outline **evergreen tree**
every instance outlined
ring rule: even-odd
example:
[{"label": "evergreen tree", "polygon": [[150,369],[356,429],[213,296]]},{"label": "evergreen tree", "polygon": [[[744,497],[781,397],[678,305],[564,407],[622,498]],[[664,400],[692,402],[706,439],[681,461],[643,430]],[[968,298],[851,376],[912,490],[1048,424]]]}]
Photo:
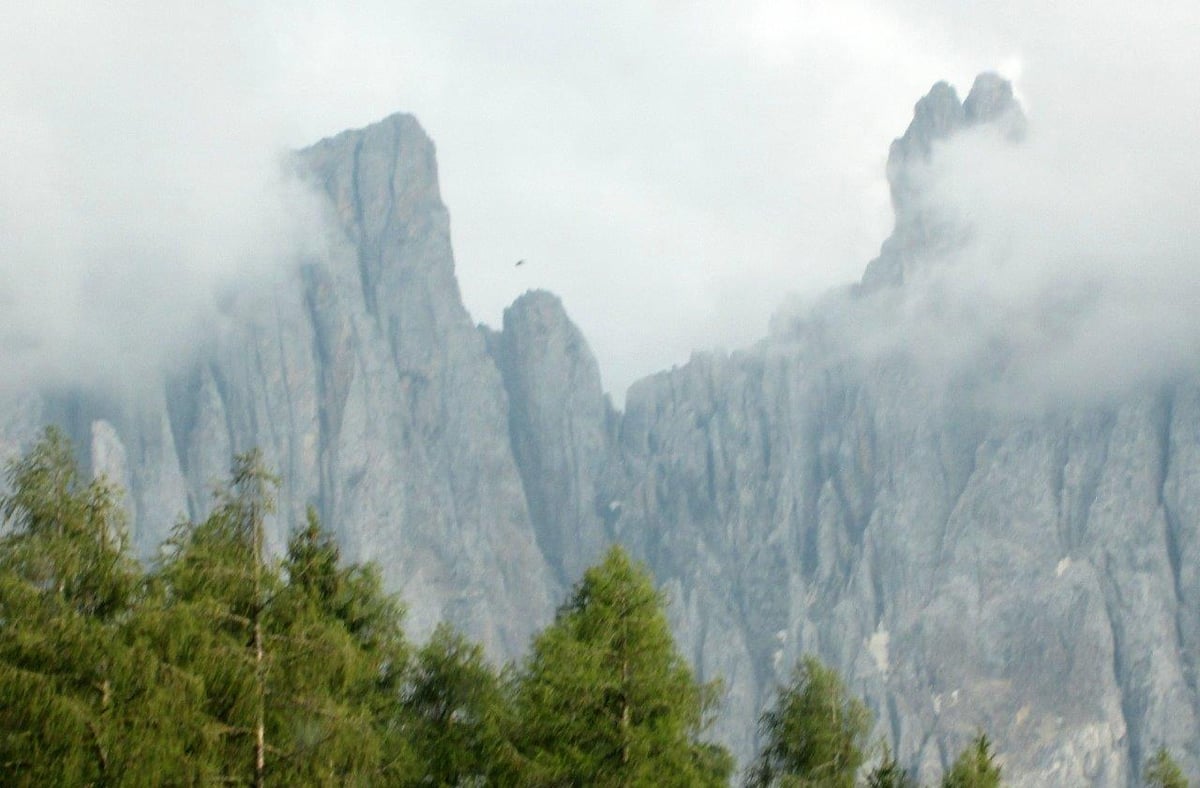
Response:
[{"label": "evergreen tree", "polygon": [[889,749],[885,744],[883,758],[867,775],[866,784],[867,788],[917,788],[918,784],[909,772],[901,766]]},{"label": "evergreen tree", "polygon": [[959,755],[949,770],[943,776],[941,783],[942,788],[998,788],[1001,784],[1001,768],[996,762],[989,738],[981,731]]},{"label": "evergreen tree", "polygon": [[158,614],[157,647],[169,663],[199,679],[205,691],[204,712],[209,720],[211,751],[207,754],[220,782],[264,786],[267,772],[266,710],[269,657],[265,648],[264,616],[267,601],[281,589],[280,574],[266,563],[264,555],[264,520],[273,509],[273,481],[256,452],[235,457],[230,488],[217,491],[217,506],[201,524],[181,523],[168,543],[168,553],[154,582],[162,607]]},{"label": "evergreen tree", "polygon": [[409,658],[401,627],[403,611],[393,598],[383,593],[378,571],[371,565],[343,566],[338,546],[309,509],[306,527],[292,536],[282,567],[288,584],[270,604],[267,642],[274,662],[267,683],[272,702],[268,710],[268,734],[280,750],[270,776],[276,784],[373,784],[402,781],[413,771],[413,757],[397,709]]},{"label": "evergreen tree", "polygon": [[141,637],[142,588],[137,564],[127,555],[124,523],[114,490],[102,480],[83,482],[70,445],[58,430],[50,429],[36,446],[7,469],[8,494],[0,498],[4,536],[0,538],[0,771],[11,784],[39,785],[94,784],[152,784],[160,782],[165,770],[187,768],[183,756],[203,736],[195,704],[197,683],[168,669]]},{"label": "evergreen tree", "polygon": [[675,646],[666,621],[661,598],[644,569],[632,562],[620,547],[612,547],[601,564],[588,570],[552,623],[533,642],[532,651],[518,674],[515,692],[515,736],[517,782],[528,785],[693,786],[726,784],[733,762],[722,749],[697,741],[716,699],[716,686],[697,684]]},{"label": "evergreen tree", "polygon": [[108,647],[114,622],[125,609],[135,589],[136,575],[121,549],[122,534],[111,489],[99,482],[86,486],[80,478],[67,440],[53,429],[24,457],[8,465],[7,480],[11,492],[0,500],[5,532],[0,542],[0,699],[0,770],[28,784],[102,780],[107,767],[110,734],[105,718],[111,707],[114,653]]},{"label": "evergreen tree", "polygon": [[416,656],[412,674],[404,694],[404,708],[418,762],[422,764],[416,784],[444,786],[471,785],[484,782],[496,763],[507,755],[505,732],[505,700],[497,674],[486,661],[481,647],[465,639],[446,624],[441,624]]},{"label": "evergreen tree", "polygon": [[409,655],[401,630],[402,610],[383,590],[374,567],[342,566],[339,550],[310,510],[307,525],[292,537],[281,565],[268,560],[264,553],[264,519],[273,508],[273,477],[264,470],[256,453],[236,458],[230,488],[218,492],[218,505],[204,522],[178,528],[157,579],[164,591],[160,647],[168,661],[203,681],[206,713],[216,734],[209,757],[223,782],[257,785],[366,785],[400,781],[413,767],[396,709]]},{"label": "evergreen tree", "polygon": [[1147,762],[1144,773],[1144,778],[1147,788],[1187,788],[1188,782],[1181,769],[1165,747],[1160,747],[1152,757]]},{"label": "evergreen tree", "polygon": [[779,687],[774,705],[763,714],[758,724],[765,743],[748,776],[748,786],[773,786],[778,785],[848,787],[854,786],[855,775],[865,758],[864,748],[871,724],[871,714],[861,701],[850,696],[837,673],[811,655],[803,657],[794,669],[791,681],[787,686]]}]

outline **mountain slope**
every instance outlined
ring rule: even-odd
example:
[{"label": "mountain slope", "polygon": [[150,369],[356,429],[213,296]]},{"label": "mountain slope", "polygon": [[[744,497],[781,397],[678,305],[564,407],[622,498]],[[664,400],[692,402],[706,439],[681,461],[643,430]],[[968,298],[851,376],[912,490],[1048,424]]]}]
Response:
[{"label": "mountain slope", "polygon": [[994,736],[1015,785],[1133,784],[1145,756],[1164,743],[1193,771],[1200,769],[1200,624],[1200,383],[1194,376],[1103,403],[1048,409],[995,408],[981,396],[995,358],[935,376],[901,349],[865,354],[856,338],[864,323],[888,325],[890,310],[926,267],[952,256],[965,234],[922,202],[920,173],[942,140],[986,127],[1019,141],[1025,125],[1007,82],[984,75],[963,102],[948,85],[935,86],[888,157],[897,227],[858,285],[801,314],[782,317],[772,337],[735,354],[697,354],[688,364],[635,383],[620,414],[603,393],[596,361],[557,297],[528,293],[508,308],[500,331],[473,326],[454,280],[448,216],[439,196],[433,145],[411,117],[402,115],[322,141],[297,157],[327,201],[333,239],[327,252],[301,262],[269,288],[239,293],[198,351],[159,383],[129,394],[77,390],[22,393],[1,409],[0,448],[12,452],[46,422],[61,423],[82,445],[86,464],[126,486],[140,549],[152,551],[179,512],[201,514],[232,453],[259,446],[283,479],[274,545],[312,504],[337,533],[349,558],[380,561],[388,587],[403,593],[418,637],[447,616],[501,657],[519,654],[581,571],[617,539],[649,563],[669,597],[675,632],[703,678],[724,677],[728,698],[716,731],[743,759],[752,751],[754,720],[774,686],[802,652],[818,652],[867,698],[899,757],[931,779],[980,726]]}]

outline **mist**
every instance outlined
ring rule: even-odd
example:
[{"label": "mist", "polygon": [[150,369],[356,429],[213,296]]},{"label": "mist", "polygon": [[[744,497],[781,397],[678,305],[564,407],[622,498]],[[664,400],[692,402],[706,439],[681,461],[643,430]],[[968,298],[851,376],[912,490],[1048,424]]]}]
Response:
[{"label": "mist", "polygon": [[1165,0],[1152,13],[1123,3],[952,3],[935,0],[795,4],[783,2],[613,3],[584,15],[541,0],[509,4],[300,0],[255,5],[128,2],[85,6],[53,0],[1,6],[0,249],[0,387],[138,379],[190,347],[231,295],[284,278],[293,259],[323,243],[312,197],[287,174],[286,151],[399,111],[413,112],[436,142],[463,297],[474,318],[497,326],[503,308],[527,288],[559,293],[597,355],[607,388],[618,403],[632,380],[685,360],[694,349],[743,346],[760,338],[787,292],[808,299],[855,280],[889,229],[884,163],[888,142],[902,131],[914,100],[939,78],[966,89],[974,73],[993,69],[1012,79],[1031,123],[1025,145],[1012,150],[982,134],[961,136],[937,150],[925,197],[972,231],[955,264],[927,267],[920,282],[911,282],[863,349],[904,341],[935,368],[1003,349],[1005,386],[1046,386],[1046,397],[1161,378],[1193,364],[1196,343],[1187,309],[1196,294],[1194,223],[1200,115],[1194,4]]},{"label": "mist", "polygon": [[0,51],[0,102],[6,117],[0,128],[0,347],[0,386],[23,391],[38,385],[129,385],[149,376],[166,360],[187,351],[213,322],[219,302],[278,277],[298,253],[318,241],[315,202],[288,169],[279,113],[262,90],[271,80],[255,78],[261,32],[246,14],[210,13],[188,3],[48,4],[9,4],[0,11],[0,27],[9,32]]},{"label": "mist", "polygon": [[920,259],[898,289],[870,294],[860,302],[822,307],[841,327],[843,352],[869,361],[901,354],[913,360],[927,381],[941,386],[971,380],[981,405],[1021,410],[1098,405],[1200,371],[1200,243],[1195,206],[1200,204],[1200,156],[1193,139],[1191,110],[1200,105],[1191,82],[1158,84],[1150,91],[1134,72],[1119,80],[1096,84],[1072,83],[1062,77],[1025,86],[1030,110],[1026,135],[1016,144],[993,126],[967,129],[935,145],[929,162],[912,170],[919,210],[947,229],[953,243]]}]

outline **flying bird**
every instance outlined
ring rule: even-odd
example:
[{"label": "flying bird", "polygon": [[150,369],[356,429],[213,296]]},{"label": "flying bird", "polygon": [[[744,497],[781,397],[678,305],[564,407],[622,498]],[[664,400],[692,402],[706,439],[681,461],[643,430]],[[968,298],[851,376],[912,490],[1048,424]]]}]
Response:
[{"label": "flying bird", "polygon": [[522,265],[526,262],[524,259],[519,259],[514,265],[518,267]]}]

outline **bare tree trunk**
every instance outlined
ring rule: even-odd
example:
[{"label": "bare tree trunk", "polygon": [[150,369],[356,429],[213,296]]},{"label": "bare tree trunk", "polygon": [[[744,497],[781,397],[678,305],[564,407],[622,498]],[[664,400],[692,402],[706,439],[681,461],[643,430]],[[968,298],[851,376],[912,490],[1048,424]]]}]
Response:
[{"label": "bare tree trunk", "polygon": [[263,575],[265,544],[264,517],[273,510],[273,502],[267,489],[275,480],[261,466],[261,456],[255,451],[236,457],[233,484],[252,550],[253,567],[252,612],[255,693],[254,728],[254,786],[264,788],[266,765],[265,719],[266,713],[266,667],[263,622],[266,605],[263,586]]},{"label": "bare tree trunk", "polygon": [[257,702],[255,728],[255,782],[256,788],[263,788],[264,784],[265,762],[265,684],[263,666],[264,656],[262,638],[261,622],[256,614],[254,629]]},{"label": "bare tree trunk", "polygon": [[255,728],[255,788],[264,788],[265,778],[265,667],[262,625],[262,582],[263,538],[261,517],[255,505],[252,509],[252,520],[254,547],[254,613],[253,632],[255,656],[256,713]]},{"label": "bare tree trunk", "polygon": [[628,611],[622,611],[622,688],[621,737],[622,784],[629,785],[628,765],[630,756],[630,729],[631,721],[629,661],[628,623],[627,619]]}]

